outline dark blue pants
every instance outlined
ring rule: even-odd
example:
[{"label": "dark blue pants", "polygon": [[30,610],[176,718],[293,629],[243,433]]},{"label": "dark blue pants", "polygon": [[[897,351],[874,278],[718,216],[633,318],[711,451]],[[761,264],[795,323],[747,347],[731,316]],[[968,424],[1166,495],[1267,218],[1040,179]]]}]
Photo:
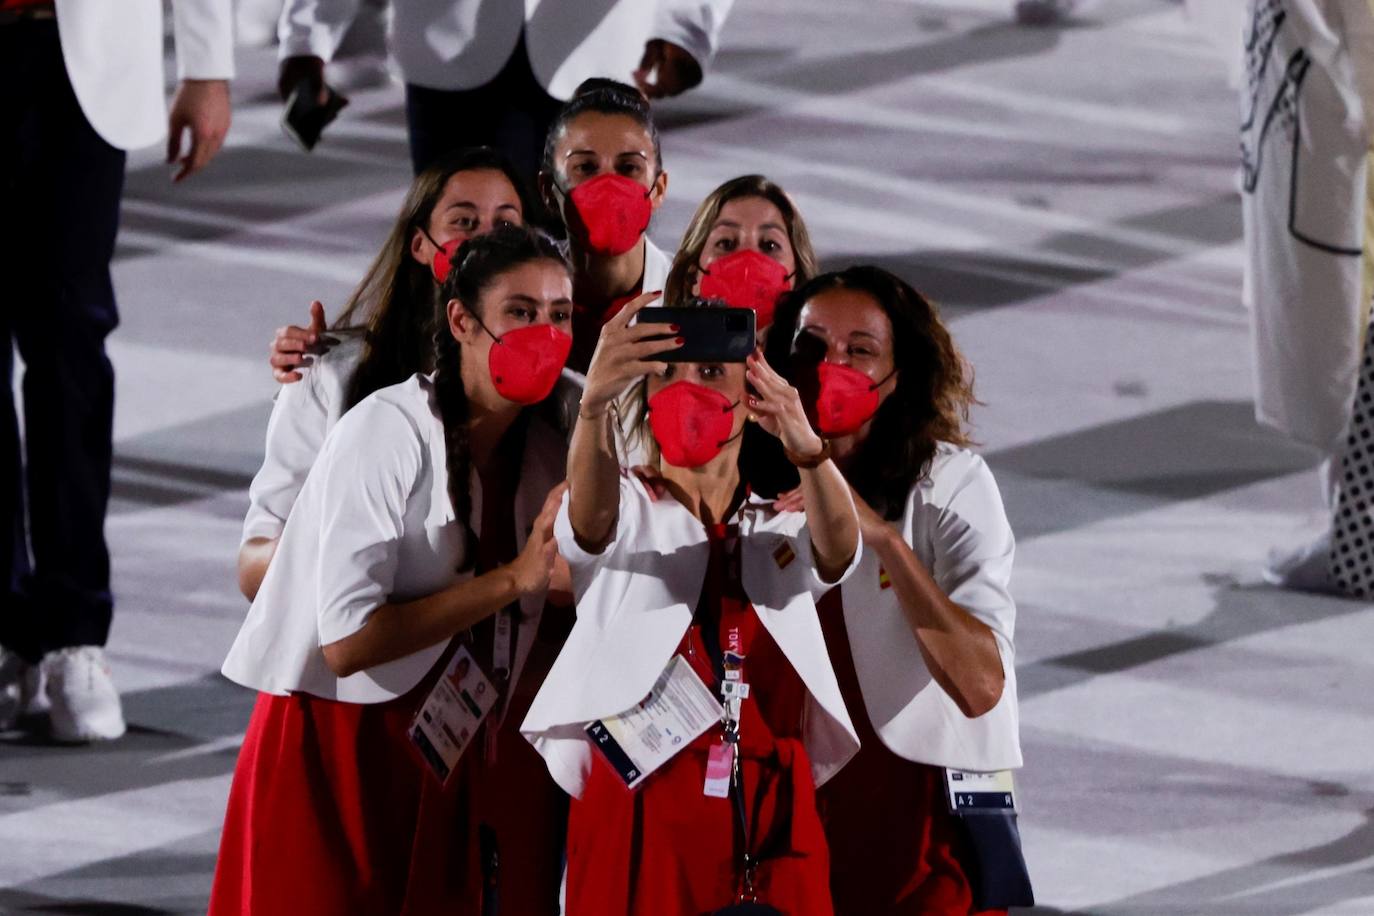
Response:
[{"label": "dark blue pants", "polygon": [[532,72],[523,36],[502,70],[485,85],[465,90],[441,90],[406,84],[406,113],[413,168],[418,173],[448,152],[468,146],[491,146],[503,151],[531,185],[539,169],[547,130],[562,103],[548,94]]},{"label": "dark blue pants", "polygon": [[[99,138],[80,109],[65,70],[54,20],[0,25],[0,279],[0,376],[7,393],[0,400],[0,602],[0,643],[33,661],[54,648],[106,642],[112,614],[108,554],[103,532],[110,487],[114,377],[103,343],[118,321],[110,273],[124,176],[125,154]],[[23,433],[11,391],[15,346],[22,360]]]}]

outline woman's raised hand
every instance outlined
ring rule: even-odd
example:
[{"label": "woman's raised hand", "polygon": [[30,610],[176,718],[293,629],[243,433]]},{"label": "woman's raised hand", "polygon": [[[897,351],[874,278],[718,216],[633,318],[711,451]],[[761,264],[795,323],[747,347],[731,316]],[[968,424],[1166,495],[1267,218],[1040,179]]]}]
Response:
[{"label": "woman's raised hand", "polygon": [[279,383],[288,384],[301,380],[303,376],[300,370],[312,364],[311,354],[323,353],[336,341],[324,335],[327,329],[323,304],[314,300],[310,306],[310,322],[308,327],[290,325],[279,328],[276,332],[269,348],[269,363],[272,368],[274,377]]},{"label": "woman's raised hand", "polygon": [[521,552],[509,565],[517,591],[522,597],[549,589],[558,558],[557,543],[554,537],[554,524],[567,483],[563,482],[554,487],[548,495]]},{"label": "woman's raised hand", "polygon": [[579,411],[580,416],[592,418],[602,415],[633,381],[648,374],[665,372],[668,364],[651,358],[681,346],[683,338],[661,339],[665,333],[676,333],[678,326],[668,326],[658,323],[648,323],[631,326],[631,322],[640,310],[663,295],[660,291],[645,293],[631,301],[602,327],[587,373]]},{"label": "woman's raised hand", "polygon": [[747,397],[747,406],[765,431],[779,438],[785,449],[797,456],[808,457],[819,454],[825,443],[813,429],[806,415],[798,392],[769,365],[758,348],[746,359],[746,379],[755,392]]}]

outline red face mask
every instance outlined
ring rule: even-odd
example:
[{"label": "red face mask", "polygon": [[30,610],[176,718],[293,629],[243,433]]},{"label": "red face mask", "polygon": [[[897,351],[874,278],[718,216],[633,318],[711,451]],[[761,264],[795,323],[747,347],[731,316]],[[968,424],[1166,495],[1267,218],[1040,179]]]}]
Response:
[{"label": "red face mask", "polygon": [[[506,332],[500,337],[493,336],[493,343],[489,351],[488,369],[496,390],[504,399],[524,405],[536,404],[548,397],[557,381],[565,364],[572,345],[572,337],[550,324],[537,324]],[[492,333],[478,320],[487,334]]]},{"label": "red face mask", "polygon": [[848,436],[858,431],[876,412],[880,402],[878,390],[894,374],[896,370],[876,383],[866,374],[850,367],[822,361],[816,367],[815,376],[806,387],[804,398],[813,423],[821,436],[828,438]]},{"label": "red face mask", "polygon": [[431,264],[431,271],[436,283],[443,283],[450,271],[461,247],[469,240],[470,236],[460,235],[442,244],[436,242],[422,224],[418,228],[435,249]]},{"label": "red face mask", "polygon": [[569,229],[577,235],[591,252],[607,256],[624,254],[634,248],[648,226],[652,212],[649,192],[639,183],[620,175],[604,174],[591,179],[573,188],[569,195],[572,205]]},{"label": "red face mask", "polygon": [[771,325],[778,298],[791,287],[791,276],[782,264],[755,250],[749,249],[734,252],[714,260],[708,268],[701,268],[699,291],[702,297],[708,299],[722,299],[731,306],[752,309],[756,314],[756,328],[761,330]]},{"label": "red face mask", "polygon": [[732,403],[720,392],[702,385],[684,380],[668,385],[650,398],[648,404],[651,429],[664,460],[674,466],[686,468],[700,467],[716,457],[724,446],[733,438],[734,411],[740,402]]}]

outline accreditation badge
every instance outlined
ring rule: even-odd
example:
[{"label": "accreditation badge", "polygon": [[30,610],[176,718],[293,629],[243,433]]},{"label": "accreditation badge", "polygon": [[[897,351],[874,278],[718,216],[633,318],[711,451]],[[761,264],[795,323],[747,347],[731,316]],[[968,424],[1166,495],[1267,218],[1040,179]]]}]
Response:
[{"label": "accreditation badge", "polygon": [[959,815],[1000,814],[1017,811],[1012,771],[980,772],[945,769],[945,777],[948,800],[951,812]]},{"label": "accreditation badge", "polygon": [[721,722],[724,712],[722,705],[682,655],[675,655],[659,677],[649,695],[637,705],[620,714],[589,723],[584,729],[592,743],[622,779],[628,788],[636,788],[649,775],[686,747],[696,738]]},{"label": "accreditation badge", "polygon": [[461,756],[498,700],[498,692],[464,645],[459,647],[416,715],[409,731],[409,737],[433,774],[443,783],[447,781]]}]

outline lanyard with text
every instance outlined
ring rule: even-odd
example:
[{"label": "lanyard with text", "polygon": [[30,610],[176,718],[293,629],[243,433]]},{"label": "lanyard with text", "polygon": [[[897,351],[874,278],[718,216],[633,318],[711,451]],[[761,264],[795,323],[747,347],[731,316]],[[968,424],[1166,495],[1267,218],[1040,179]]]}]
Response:
[{"label": "lanyard with text", "polygon": [[485,727],[484,746],[486,760],[489,764],[496,763],[498,730],[503,721],[511,691],[511,679],[515,639],[515,627],[518,605],[510,604],[497,613],[494,620],[492,656],[492,677],[498,689],[497,704]]}]

